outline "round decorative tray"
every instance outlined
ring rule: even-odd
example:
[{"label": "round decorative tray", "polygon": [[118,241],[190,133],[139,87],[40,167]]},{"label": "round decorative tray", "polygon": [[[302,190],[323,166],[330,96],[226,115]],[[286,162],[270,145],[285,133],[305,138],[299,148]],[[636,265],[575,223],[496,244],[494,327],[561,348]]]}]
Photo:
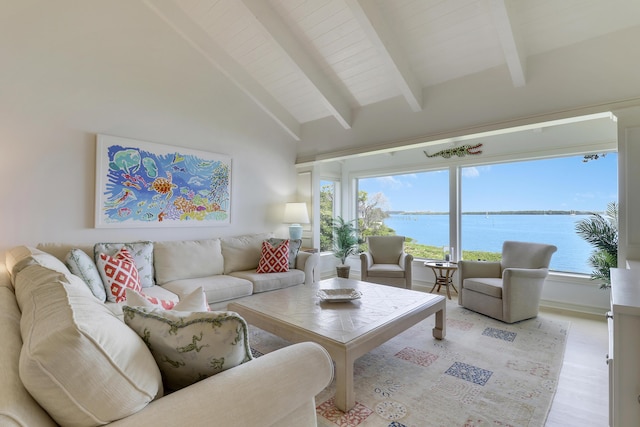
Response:
[{"label": "round decorative tray", "polygon": [[320,289],[317,293],[317,295],[321,300],[331,302],[344,302],[353,300],[358,299],[362,296],[361,292],[351,288],[346,288],[342,289]]}]

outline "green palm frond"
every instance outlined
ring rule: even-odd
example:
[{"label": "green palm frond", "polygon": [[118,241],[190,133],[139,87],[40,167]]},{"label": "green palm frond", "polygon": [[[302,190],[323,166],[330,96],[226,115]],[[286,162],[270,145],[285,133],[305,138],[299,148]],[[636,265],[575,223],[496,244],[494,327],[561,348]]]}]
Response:
[{"label": "green palm frond", "polygon": [[591,280],[598,280],[602,282],[601,288],[606,288],[610,287],[610,268],[617,267],[618,241],[618,208],[617,203],[613,202],[608,204],[607,209],[604,215],[597,213],[592,214],[589,218],[579,221],[575,227],[577,234],[594,247],[594,251],[587,262],[594,268],[591,274]]}]

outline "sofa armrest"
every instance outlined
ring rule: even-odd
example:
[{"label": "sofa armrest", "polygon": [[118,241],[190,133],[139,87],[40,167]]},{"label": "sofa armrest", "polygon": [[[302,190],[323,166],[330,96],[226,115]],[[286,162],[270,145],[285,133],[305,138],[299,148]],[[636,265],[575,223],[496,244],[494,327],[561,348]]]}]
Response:
[{"label": "sofa armrest", "polygon": [[296,268],[304,271],[305,275],[305,284],[310,285],[317,281],[315,276],[317,267],[319,263],[319,253],[314,253],[299,251],[296,260]]},{"label": "sofa armrest", "polygon": [[[314,343],[306,342],[285,347],[213,376],[154,401],[138,413],[109,424],[115,427],[150,425],[181,425],[193,427],[224,426],[316,426],[315,396],[331,383],[333,376],[333,365],[330,357],[324,348]],[[301,411],[305,422],[301,424]]]}]

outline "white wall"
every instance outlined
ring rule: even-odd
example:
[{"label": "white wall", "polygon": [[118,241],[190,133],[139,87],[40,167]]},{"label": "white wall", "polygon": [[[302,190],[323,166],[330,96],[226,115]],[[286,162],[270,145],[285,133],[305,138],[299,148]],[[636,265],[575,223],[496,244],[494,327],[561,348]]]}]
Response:
[{"label": "white wall", "polygon": [[[62,3],[26,0],[10,4],[11,12],[0,17],[0,50],[3,54],[0,78],[0,263],[7,248],[21,244],[34,245],[40,242],[92,243],[97,241],[186,239],[269,231],[286,235],[287,231],[282,222],[283,205],[296,194],[295,144],[287,134],[226,77],[142,2],[123,1]],[[106,134],[224,154],[232,157],[231,225],[216,227],[94,229],[95,155],[95,134]]]},{"label": "white wall", "polygon": [[0,121],[0,140],[3,146],[0,161],[1,198],[0,213],[0,252],[19,244],[34,245],[41,242],[91,243],[97,241],[113,241],[143,239],[163,240],[231,235],[261,231],[273,231],[287,234],[281,221],[284,204],[295,193],[294,149],[286,144],[266,141],[240,134],[221,136],[213,129],[185,125],[179,122],[165,123],[161,126],[163,138],[159,135],[157,126],[152,132],[144,127],[118,132],[117,127],[112,128],[117,134],[230,155],[232,159],[231,226],[136,229],[94,229],[95,153],[95,133],[31,121],[28,117],[20,122]]}]

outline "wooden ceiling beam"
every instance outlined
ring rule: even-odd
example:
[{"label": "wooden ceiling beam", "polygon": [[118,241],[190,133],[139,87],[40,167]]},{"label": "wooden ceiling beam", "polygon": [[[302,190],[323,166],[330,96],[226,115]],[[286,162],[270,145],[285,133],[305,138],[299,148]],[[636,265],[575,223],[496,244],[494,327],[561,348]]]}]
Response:
[{"label": "wooden ceiling beam", "polygon": [[508,68],[511,76],[514,87],[521,87],[526,84],[525,65],[525,57],[523,48],[514,29],[513,22],[513,18],[507,4],[507,0],[489,0],[488,4],[501,45]]},{"label": "wooden ceiling beam", "polygon": [[280,16],[263,0],[242,0],[244,4],[264,31],[265,35],[272,40],[275,46],[280,49],[282,54],[289,59],[294,67],[310,82],[325,106],[344,129],[350,129],[352,124],[352,114],[350,105],[335,85],[326,75],[308,52],[307,48],[290,32]]},{"label": "wooden ceiling beam", "polygon": [[172,0],[144,0],[145,4],[159,16],[193,47],[197,51],[201,54],[216,68],[231,81],[292,137],[296,141],[301,141],[301,125],[287,110],[252,77],[247,73],[243,67],[229,55],[203,30]]},{"label": "wooden ceiling beam", "polygon": [[347,4],[370,41],[379,53],[394,81],[409,105],[412,111],[417,112],[421,111],[423,107],[422,87],[411,68],[409,62],[389,28],[375,2],[368,0],[346,0]]}]

